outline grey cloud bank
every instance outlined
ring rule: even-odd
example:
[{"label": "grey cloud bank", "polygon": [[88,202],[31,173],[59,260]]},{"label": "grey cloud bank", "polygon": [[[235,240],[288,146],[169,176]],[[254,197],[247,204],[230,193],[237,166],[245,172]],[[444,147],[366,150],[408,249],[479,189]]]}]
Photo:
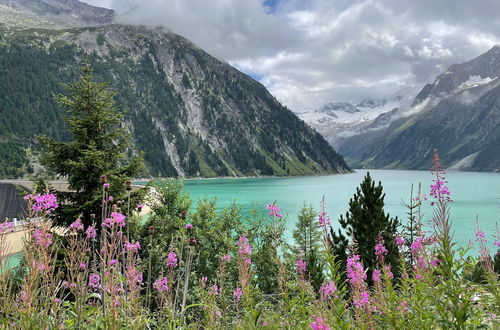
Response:
[{"label": "grey cloud bank", "polygon": [[496,16],[500,11],[500,1],[492,0],[477,1],[461,0],[450,1],[438,0],[403,1],[397,0],[308,0],[278,0],[272,9],[263,5],[263,1],[247,0],[85,0],[89,3],[115,9],[121,13],[121,21],[132,24],[161,25],[188,38],[211,54],[230,63],[241,70],[260,77],[260,81],[284,104],[296,112],[316,108],[327,102],[347,101],[356,102],[366,97],[381,97],[416,90],[454,63],[460,63],[479,55],[500,42],[500,21]]}]

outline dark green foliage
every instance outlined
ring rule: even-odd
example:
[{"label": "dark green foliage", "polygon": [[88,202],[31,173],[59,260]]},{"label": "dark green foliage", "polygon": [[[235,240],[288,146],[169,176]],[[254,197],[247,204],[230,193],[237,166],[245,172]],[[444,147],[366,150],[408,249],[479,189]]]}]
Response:
[{"label": "dark green foliage", "polygon": [[294,244],[288,247],[287,257],[289,260],[289,268],[294,268],[297,260],[300,259],[305,260],[307,264],[307,276],[317,293],[324,280],[324,262],[322,256],[324,253],[324,249],[322,243],[322,234],[320,228],[318,227],[317,212],[309,205],[303,204],[299,212],[296,225],[293,234]]},{"label": "dark green foliage", "polygon": [[90,64],[84,63],[81,70],[82,74],[76,82],[65,86],[69,95],[59,94],[55,96],[57,103],[68,110],[66,121],[74,140],[67,142],[59,142],[47,136],[41,137],[41,141],[47,149],[44,161],[47,167],[53,170],[61,177],[67,178],[71,192],[59,192],[58,196],[61,204],[57,212],[57,222],[62,223],[72,223],[80,214],[83,222],[88,226],[91,222],[91,214],[100,215],[102,201],[102,183],[98,177],[106,175],[111,185],[110,194],[116,197],[124,196],[125,190],[124,184],[126,179],[136,176],[139,172],[142,160],[139,156],[128,161],[124,160],[124,152],[128,146],[128,135],[126,131],[121,125],[122,116],[114,104],[114,93],[109,88],[109,83],[95,82]]},{"label": "dark green foliage", "polygon": [[[80,58],[87,56],[98,81],[111,81],[111,87],[117,92],[116,103],[124,112],[124,123],[129,124],[134,140],[128,155],[143,152],[147,171],[142,174],[156,177],[195,176],[290,175],[329,173],[348,170],[343,160],[325,141],[320,135],[309,128],[290,111],[279,104],[262,85],[226,64],[215,59],[179,36],[137,27],[115,26],[71,29],[63,31],[37,30],[13,31],[3,36],[5,40],[0,46],[0,136],[16,137],[22,143],[33,148],[34,136],[41,133],[57,140],[69,141],[71,137],[62,118],[64,114],[51,97],[51,92],[62,93],[60,82],[72,82],[77,78]],[[93,50],[86,49],[85,54],[78,44],[81,34],[86,38],[94,36],[99,47]],[[184,103],[194,101],[199,104],[193,114],[193,105]],[[63,33],[70,34],[72,42],[62,38]],[[173,72],[168,71],[170,60],[174,63]]]},{"label": "dark green foliage", "polygon": [[23,147],[23,144],[16,142],[0,142],[0,178],[18,178],[22,177],[27,171],[29,174],[29,164],[26,152]]},{"label": "dark green foliage", "polygon": [[312,286],[317,294],[319,291],[321,286],[325,281],[325,270],[324,263],[321,257],[320,252],[317,248],[313,248],[308,254],[306,259],[307,265],[307,274],[310,282]]},{"label": "dark green foliage", "polygon": [[368,272],[368,279],[371,283],[371,275],[373,271],[377,266],[377,260],[375,254],[375,247],[379,233],[382,235],[384,246],[389,250],[385,258],[385,263],[391,266],[393,273],[397,274],[398,270],[399,256],[397,247],[395,243],[395,238],[399,223],[397,218],[392,218],[383,211],[385,195],[381,183],[376,186],[368,172],[354,196],[350,199],[348,212],[346,213],[345,217],[341,216],[339,220],[341,227],[336,233],[331,229],[331,237],[333,244],[334,252],[345,265],[347,257],[346,251],[349,249],[351,253],[360,255],[361,260],[365,268]]}]

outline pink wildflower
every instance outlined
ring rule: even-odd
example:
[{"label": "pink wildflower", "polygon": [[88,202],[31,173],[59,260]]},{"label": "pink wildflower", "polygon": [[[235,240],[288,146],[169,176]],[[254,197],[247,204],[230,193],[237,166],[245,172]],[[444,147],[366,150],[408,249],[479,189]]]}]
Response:
[{"label": "pink wildflower", "polygon": [[375,269],[372,274],[372,278],[373,282],[377,283],[380,282],[380,278],[381,270],[379,269]]},{"label": "pink wildflower", "polygon": [[423,241],[424,241],[422,237],[417,237],[413,243],[411,244],[410,249],[412,252],[413,253],[423,249]]},{"label": "pink wildflower", "polygon": [[97,273],[93,273],[89,275],[89,284],[88,284],[90,288],[95,289],[99,288],[100,284],[100,275],[96,274]]},{"label": "pink wildflower", "polygon": [[360,262],[360,258],[359,254],[354,256],[347,259],[347,274],[348,280],[351,285],[356,286],[364,285],[364,281],[366,280],[366,274],[364,270],[363,266]]},{"label": "pink wildflower", "polygon": [[321,211],[318,218],[319,227],[323,228],[331,225],[331,221],[330,218],[325,211]]},{"label": "pink wildflower", "polygon": [[268,204],[266,207],[267,210],[270,210],[269,215],[271,216],[275,216],[279,218],[282,218],[282,214],[279,213],[280,209],[277,205],[273,204]]},{"label": "pink wildflower", "polygon": [[36,245],[37,245],[46,249],[53,243],[52,238],[52,234],[47,232],[43,232],[40,228],[36,228],[33,233],[33,237],[35,241]]},{"label": "pink wildflower", "polygon": [[296,267],[297,273],[301,275],[305,274],[305,273],[307,269],[307,264],[305,260],[299,259],[296,263]]},{"label": "pink wildflower", "polygon": [[82,262],[82,263],[79,264],[79,269],[81,270],[85,270],[87,268],[87,264]]},{"label": "pink wildflower", "polygon": [[409,310],[408,305],[408,303],[405,299],[403,302],[402,300],[397,308],[398,311],[403,312],[407,312]]},{"label": "pink wildflower", "polygon": [[162,277],[158,279],[153,283],[153,288],[160,292],[165,292],[169,290],[168,282],[168,278],[166,277]]},{"label": "pink wildflower", "polygon": [[315,320],[310,324],[310,327],[314,330],[330,330],[330,327],[325,323],[324,319],[320,316],[316,316]]},{"label": "pink wildflower", "polygon": [[191,224],[187,224],[186,223],[185,228],[189,230],[190,229],[192,229],[193,225]]},{"label": "pink wildflower", "polygon": [[433,259],[432,261],[431,259],[431,264],[433,267],[437,267],[439,263],[439,260],[435,259]]},{"label": "pink wildflower", "polygon": [[369,303],[369,295],[367,291],[362,291],[360,295],[361,296],[360,299],[356,300],[356,298],[353,302],[353,304],[356,306],[354,307],[360,308],[364,305]]},{"label": "pink wildflower", "polygon": [[222,316],[221,312],[219,311],[215,311],[214,315],[218,318],[221,318]]},{"label": "pink wildflower", "polygon": [[14,230],[14,226],[13,222],[3,222],[5,223],[0,223],[0,234],[1,234],[8,231],[13,232]]},{"label": "pink wildflower", "polygon": [[96,230],[93,226],[89,226],[86,231],[86,238],[89,239],[93,239],[95,238],[97,234]]},{"label": "pink wildflower", "polygon": [[125,225],[126,216],[120,213],[116,212],[112,212],[110,218],[106,218],[104,222],[102,224],[103,227],[112,227],[115,225],[117,225],[119,227],[124,227]]},{"label": "pink wildflower", "polygon": [[80,218],[79,217],[76,221],[71,224],[70,223],[69,229],[74,232],[80,231],[84,229],[83,225]]},{"label": "pink wildflower", "polygon": [[386,255],[387,255],[388,251],[383,244],[379,243],[375,245],[375,255],[376,255],[378,259]]},{"label": "pink wildflower", "polygon": [[239,238],[238,247],[239,245],[239,253],[243,255],[250,255],[252,249],[247,238],[244,235]]},{"label": "pink wildflower", "polygon": [[108,183],[104,183],[103,186],[104,189],[109,189],[110,188],[110,184]]},{"label": "pink wildflower", "polygon": [[124,245],[125,250],[130,253],[137,253],[141,248],[140,242],[138,241],[134,243],[125,242]]},{"label": "pink wildflower", "polygon": [[224,254],[221,258],[222,261],[225,262],[230,262],[231,260],[231,255],[227,254],[225,256]]},{"label": "pink wildflower", "polygon": [[494,245],[497,247],[500,247],[500,241],[495,241]]},{"label": "pink wildflower", "polygon": [[395,242],[396,240],[396,245],[401,246],[405,245],[405,241],[403,237],[399,236],[396,236]]},{"label": "pink wildflower", "polygon": [[213,286],[209,287],[209,289],[208,294],[212,296],[216,296],[222,291],[215,283]]},{"label": "pink wildflower", "polygon": [[108,262],[109,266],[113,266],[117,264],[118,262],[118,260],[114,259],[113,259]]},{"label": "pink wildflower", "polygon": [[332,295],[336,292],[337,288],[334,282],[332,281],[329,282],[325,284],[320,287],[320,292],[321,300],[326,300],[330,299]]},{"label": "pink wildflower", "polygon": [[168,255],[167,259],[167,263],[166,264],[168,268],[173,268],[177,267],[178,263],[177,256],[175,252],[170,252]]},{"label": "pink wildflower", "polygon": [[243,297],[243,292],[241,288],[239,288],[239,287],[235,289],[233,293],[233,297],[238,301],[241,300],[242,295]]},{"label": "pink wildflower", "polygon": [[478,230],[476,233],[476,241],[482,243],[486,243],[485,233],[482,231]]},{"label": "pink wildflower", "polygon": [[384,265],[384,270],[388,278],[392,279],[394,276],[391,270],[391,269],[390,265]]},{"label": "pink wildflower", "polygon": [[137,208],[140,213],[141,211],[144,207],[144,205],[142,204],[137,204],[136,207]]},{"label": "pink wildflower", "polygon": [[32,206],[32,210],[36,212],[43,212],[46,214],[51,214],[54,210],[58,208],[58,206],[57,199],[55,195],[51,194],[39,195],[39,194],[34,196],[32,195],[25,196],[25,199],[30,199],[34,200],[34,202]]}]

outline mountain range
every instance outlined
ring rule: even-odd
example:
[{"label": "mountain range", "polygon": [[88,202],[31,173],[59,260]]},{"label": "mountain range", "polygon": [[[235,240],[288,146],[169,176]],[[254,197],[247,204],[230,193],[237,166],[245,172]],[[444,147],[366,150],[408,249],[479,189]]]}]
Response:
[{"label": "mountain range", "polygon": [[356,168],[419,169],[431,169],[432,153],[434,149],[439,151],[444,166],[453,170],[488,171],[500,171],[500,78],[500,46],[495,46],[487,52],[467,62],[453,65],[435,79],[433,83],[425,85],[408,106],[395,105],[385,108],[379,108],[380,112],[369,112],[372,116],[363,121],[355,120],[352,115],[343,123],[337,118],[330,118],[315,120],[309,115],[300,114],[302,118],[324,135],[346,159],[349,165]]},{"label": "mountain range", "polygon": [[0,124],[0,177],[19,177],[39,170],[36,135],[46,134],[57,139],[68,140],[72,138],[63,119],[65,113],[54,101],[52,93],[65,92],[60,84],[76,81],[82,58],[87,58],[92,65],[97,79],[110,82],[113,89],[117,92],[116,101],[119,107],[125,110],[125,123],[132,136],[133,146],[129,151],[129,156],[143,151],[147,170],[144,175],[170,177],[199,177],[273,175],[305,175],[343,173],[350,171],[343,159],[321,136],[275,99],[263,85],[226,63],[211,56],[186,39],[162,28],[114,24],[116,15],[112,10],[90,6],[76,0],[0,0]]}]

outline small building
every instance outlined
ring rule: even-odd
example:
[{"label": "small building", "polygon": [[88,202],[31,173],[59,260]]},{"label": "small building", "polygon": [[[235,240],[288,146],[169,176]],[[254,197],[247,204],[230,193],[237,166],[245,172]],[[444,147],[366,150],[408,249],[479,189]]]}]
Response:
[{"label": "small building", "polygon": [[19,186],[22,187],[18,189],[16,185],[11,183],[0,183],[0,222],[11,221],[15,218],[20,219],[24,218],[27,214],[27,202],[23,199],[22,194],[19,189],[22,189],[21,191],[25,191],[25,194],[28,194],[29,192],[25,187]]}]

